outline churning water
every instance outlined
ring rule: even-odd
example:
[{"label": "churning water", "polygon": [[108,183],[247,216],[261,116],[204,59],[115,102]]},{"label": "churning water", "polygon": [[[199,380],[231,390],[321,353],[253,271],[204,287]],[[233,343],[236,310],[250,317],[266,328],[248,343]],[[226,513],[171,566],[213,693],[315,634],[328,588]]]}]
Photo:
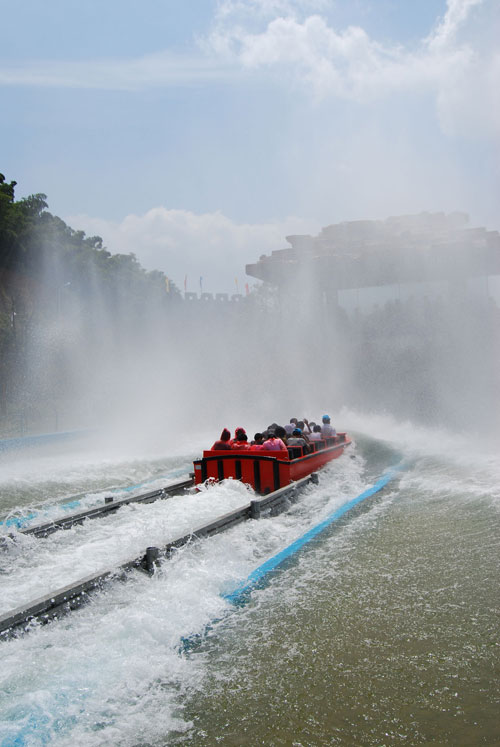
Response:
[{"label": "churning water", "polygon": [[[346,455],[322,470],[319,486],[308,487],[286,513],[237,526],[224,534],[184,547],[151,578],[138,572],[101,590],[86,607],[65,618],[0,645],[0,745],[20,745],[283,745],[498,744],[499,673],[498,588],[500,521],[500,460],[467,439],[372,420],[362,425],[352,416],[350,422],[358,430],[353,460]],[[0,555],[0,613],[135,554],[152,544],[162,544],[216,516],[249,502],[247,488],[230,480],[195,495],[124,508],[112,516],[40,539],[21,537],[6,544]],[[2,472],[3,513],[33,511],[33,497],[47,506],[79,492],[86,506],[96,500],[100,490],[177,477],[190,469],[191,455],[187,451],[169,459],[115,461],[31,462],[21,479],[13,467]],[[403,457],[408,468],[386,488],[335,523],[270,576],[243,607],[233,607],[222,597],[259,565],[366,488]],[[193,648],[182,648],[182,638],[208,630]]]}]

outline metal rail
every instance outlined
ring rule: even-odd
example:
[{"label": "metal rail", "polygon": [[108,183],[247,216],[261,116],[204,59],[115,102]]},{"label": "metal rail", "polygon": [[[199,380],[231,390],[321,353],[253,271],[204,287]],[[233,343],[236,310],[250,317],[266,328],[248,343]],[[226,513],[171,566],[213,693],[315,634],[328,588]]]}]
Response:
[{"label": "metal rail", "polygon": [[[160,499],[166,498],[178,492],[190,488],[194,483],[194,477],[189,478],[156,490],[136,496],[129,496],[119,499],[115,499],[109,495],[104,497],[104,504],[90,509],[55,519],[41,525],[19,530],[18,534],[29,535],[41,538],[49,535],[61,529],[67,529],[76,524],[80,524],[87,519],[92,519],[101,517],[115,512],[123,506],[132,503],[150,503]],[[15,537],[15,533],[11,536]]]},{"label": "metal rail", "polygon": [[251,518],[257,519],[266,514],[275,515],[282,511],[290,501],[294,501],[300,489],[310,482],[318,483],[317,473],[312,474],[222,516],[213,521],[167,543],[162,548],[149,547],[140,555],[112,568],[107,568],[95,574],[90,575],[37,599],[20,606],[0,616],[0,639],[8,638],[18,633],[27,632],[34,623],[46,623],[84,605],[88,600],[92,592],[99,589],[112,580],[124,579],[131,570],[140,569],[151,575],[161,560],[169,558],[174,551],[197,539],[213,536]]}]

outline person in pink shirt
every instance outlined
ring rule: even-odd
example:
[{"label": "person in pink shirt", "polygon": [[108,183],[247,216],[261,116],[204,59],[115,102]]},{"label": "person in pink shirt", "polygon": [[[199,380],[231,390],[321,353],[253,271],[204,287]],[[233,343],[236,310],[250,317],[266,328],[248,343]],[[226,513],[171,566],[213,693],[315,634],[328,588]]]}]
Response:
[{"label": "person in pink shirt", "polygon": [[287,447],[281,438],[276,437],[274,433],[270,432],[268,437],[266,441],[264,441],[263,446],[263,450],[267,450],[276,451],[282,450],[287,452]]}]

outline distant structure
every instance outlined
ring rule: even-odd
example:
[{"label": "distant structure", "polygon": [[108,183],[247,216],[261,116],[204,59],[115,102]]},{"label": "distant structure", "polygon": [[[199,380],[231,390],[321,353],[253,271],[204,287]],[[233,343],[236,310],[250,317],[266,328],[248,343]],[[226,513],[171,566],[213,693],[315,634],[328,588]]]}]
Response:
[{"label": "distant structure", "polygon": [[290,247],[272,252],[270,256],[262,255],[257,263],[246,265],[246,274],[273,285],[298,291],[308,282],[311,291],[328,295],[333,302],[339,290],[355,289],[393,284],[445,281],[459,290],[468,278],[500,274],[500,236],[498,231],[489,231],[484,228],[470,228],[468,215],[464,213],[426,213],[393,217],[382,220],[369,220],[345,222],[327,226],[315,237],[308,235],[294,235],[286,237]]},{"label": "distant structure", "polygon": [[186,292],[184,294],[184,301],[190,304],[197,304],[207,306],[222,306],[233,305],[241,302],[243,298],[243,294],[235,293],[231,295],[227,293],[218,293],[214,294],[207,292],[203,292],[199,296],[197,292]]}]

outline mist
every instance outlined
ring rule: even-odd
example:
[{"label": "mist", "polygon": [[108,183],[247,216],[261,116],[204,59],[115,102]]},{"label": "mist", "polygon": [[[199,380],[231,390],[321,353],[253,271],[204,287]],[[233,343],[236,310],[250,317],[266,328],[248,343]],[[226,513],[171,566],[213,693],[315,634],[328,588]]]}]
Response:
[{"label": "mist", "polygon": [[215,438],[223,427],[261,429],[271,422],[286,422],[292,416],[316,419],[328,411],[338,428],[343,428],[342,411],[388,415],[398,420],[492,438],[498,434],[500,312],[498,305],[500,240],[497,232],[471,228],[463,214],[444,215],[435,213],[372,221],[344,223],[324,228],[317,236],[290,236],[283,249],[248,264],[249,277],[273,279],[256,286],[248,295],[168,292],[164,283],[140,296],[120,280],[113,292],[92,263],[77,272],[54,247],[42,254],[30,322],[26,327],[22,361],[11,384],[13,410],[21,414],[27,428],[50,431],[91,429],[93,443],[132,455],[134,451],[160,453],[183,441],[199,445],[202,436]]},{"label": "mist", "polygon": [[[329,0],[200,0],[142,3],[44,3],[3,4],[0,73],[3,107],[0,179],[0,615],[16,616],[45,597],[52,600],[46,626],[31,620],[25,633],[2,644],[0,732],[8,740],[83,744],[332,743],[492,743],[498,738],[495,666],[498,553],[500,410],[500,73],[498,0],[436,0],[420,3]],[[230,477],[184,490],[196,462],[226,428],[254,433],[294,417],[319,422],[324,414],[348,437],[328,456],[336,456],[277,513],[273,509],[210,537],[196,528],[228,516],[256,496],[251,486]],[[276,569],[243,606],[229,604],[228,593],[255,577],[262,565]],[[156,546],[162,558],[151,577],[129,563],[126,577],[111,570]],[[76,584],[85,607],[63,619],[54,619],[74,606],[64,590]],[[105,572],[110,584],[84,593],[80,581]],[[30,531],[49,522],[68,529],[39,538]],[[314,536],[295,559],[288,552]]]},{"label": "mist", "polygon": [[418,424],[496,438],[499,431],[499,379],[498,374],[500,321],[499,302],[500,238],[498,232],[470,226],[466,214],[425,213],[376,221],[346,222],[326,227],[316,236],[288,236],[291,246],[247,268],[258,277],[280,278],[281,325],[293,331],[289,357],[298,359],[291,368],[304,382],[313,377],[316,392],[325,393],[327,402],[338,410],[343,405],[368,413],[383,413]]},{"label": "mist", "polygon": [[[55,58],[46,51],[61,40],[49,35],[35,67],[29,43],[0,74],[13,116],[6,121],[13,157],[6,165],[27,190],[47,189],[57,214],[67,215],[76,229],[101,235],[111,258],[86,267],[71,260],[66,250],[41,252],[25,299],[14,283],[0,308],[15,333],[15,364],[7,372],[10,434],[90,428],[105,443],[128,449],[172,449],[179,438],[216,437],[223,426],[259,427],[294,416],[316,418],[327,411],[341,429],[344,409],[490,436],[498,433],[498,104],[497,7],[489,0],[447,0],[430,7],[370,6],[324,2],[225,2],[204,9],[195,32],[191,16],[178,8],[180,34],[163,38],[167,10],[153,25],[145,16],[121,15],[124,25],[133,18],[136,45],[106,47],[116,20],[113,8],[101,9],[102,23],[96,28],[81,12],[59,19],[69,34],[79,25],[86,30]],[[22,101],[30,112],[30,135],[37,144],[33,165],[24,162]],[[156,276],[139,287],[137,263]],[[11,7],[9,21],[15,29],[19,11]],[[27,18],[32,41],[41,34]]]}]

